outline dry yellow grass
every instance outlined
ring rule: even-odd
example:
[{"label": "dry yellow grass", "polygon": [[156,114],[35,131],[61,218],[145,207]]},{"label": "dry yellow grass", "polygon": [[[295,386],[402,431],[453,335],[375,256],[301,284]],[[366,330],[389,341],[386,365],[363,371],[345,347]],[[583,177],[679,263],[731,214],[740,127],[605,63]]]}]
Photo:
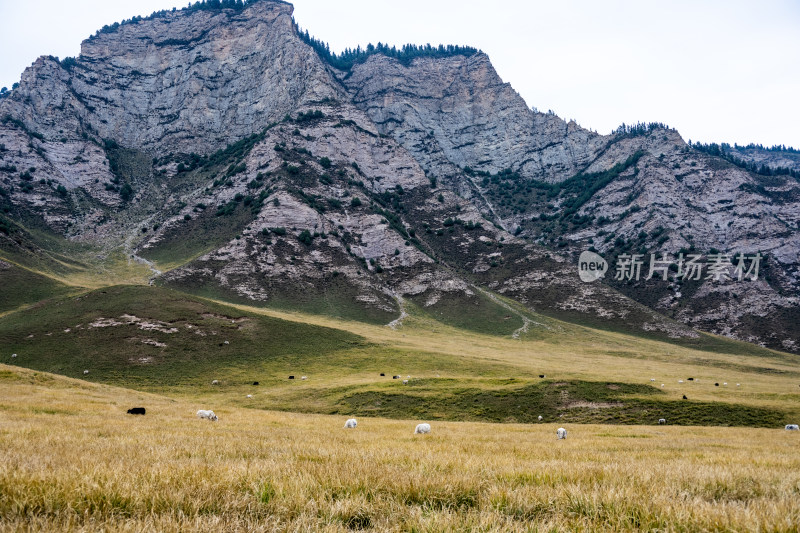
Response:
[{"label": "dry yellow grass", "polygon": [[125,254],[125,250],[119,249],[108,253],[108,255],[101,258],[91,257],[86,260],[85,264],[90,265],[84,270],[76,270],[67,275],[59,276],[50,275],[45,272],[38,272],[70,286],[91,289],[95,289],[120,284],[147,284],[153,272],[145,265],[135,261]]},{"label": "dry yellow grass", "polygon": [[[222,420],[215,424],[193,418],[197,408],[215,407],[67,379],[0,365],[0,531],[38,530],[45,531],[342,531],[363,528],[385,531],[535,531],[539,530],[796,531],[800,520],[800,435],[781,430],[755,429],[570,425],[568,440],[556,441],[554,425],[504,425],[435,422],[431,436],[412,435],[415,421],[360,419],[357,430],[342,429],[344,418],[269,412],[228,407],[215,410]],[[125,415],[127,408],[142,405],[149,409],[145,418]]]}]

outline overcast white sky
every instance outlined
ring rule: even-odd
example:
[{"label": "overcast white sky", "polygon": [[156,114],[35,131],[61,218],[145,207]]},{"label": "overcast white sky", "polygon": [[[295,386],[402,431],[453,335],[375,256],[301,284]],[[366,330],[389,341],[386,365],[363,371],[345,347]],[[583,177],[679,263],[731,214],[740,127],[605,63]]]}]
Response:
[{"label": "overcast white sky", "polygon": [[[672,0],[667,2],[578,0],[550,2],[531,1],[413,0],[295,0],[295,19],[311,34],[330,43],[334,50],[380,41],[391,44],[418,43],[470,44],[488,53],[500,76],[519,92],[529,105],[578,122],[583,126],[606,134],[623,122],[660,121],[678,129],[686,140],[793,145],[800,149],[800,3],[796,0],[724,1]],[[77,56],[80,42],[106,23],[187,4],[169,0],[0,0],[0,86],[11,86],[39,55]]]}]

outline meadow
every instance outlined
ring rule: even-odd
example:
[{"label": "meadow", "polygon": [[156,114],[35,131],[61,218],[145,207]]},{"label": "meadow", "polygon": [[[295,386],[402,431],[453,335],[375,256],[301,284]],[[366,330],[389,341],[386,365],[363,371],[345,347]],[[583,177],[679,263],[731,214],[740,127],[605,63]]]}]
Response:
[{"label": "meadow", "polygon": [[[344,417],[267,411],[227,406],[215,409],[221,420],[215,423],[195,419],[194,412],[207,404],[123,389],[2,365],[0,371],[0,531],[344,531],[369,529],[383,531],[502,531],[623,530],[694,531],[796,531],[800,518],[800,460],[798,435],[780,429],[566,424],[568,439],[556,441],[556,424],[497,424],[435,421],[431,435],[413,435],[414,421],[360,418],[356,430],[343,429]],[[147,406],[146,417],[126,415],[127,408]]]},{"label": "meadow", "polygon": [[793,356],[723,339],[729,353],[696,349],[631,335],[594,329],[531,314],[532,327],[518,339],[455,328],[432,319],[424,310],[408,304],[409,315],[397,329],[318,315],[226,304],[159,287],[115,286],[49,299],[0,317],[0,363],[179,398],[205,401],[208,405],[402,419],[421,417],[432,420],[527,423],[538,420],[583,423],[648,424],[665,417],[673,425],[708,425],[776,428],[800,420],[800,362]]},{"label": "meadow", "polygon": [[[797,531],[800,517],[800,434],[783,430],[783,424],[800,422],[800,364],[795,356],[706,335],[694,347],[583,326],[520,310],[531,326],[517,337],[448,326],[409,301],[407,317],[395,328],[323,315],[231,304],[159,287],[120,285],[89,289],[72,286],[40,302],[11,306],[0,318],[0,532],[11,531],[640,531]],[[221,417],[217,423],[196,419],[196,410],[211,408]],[[432,435],[412,435],[415,424],[431,422]],[[147,407],[146,417],[126,415],[127,408]],[[351,415],[359,418],[356,430],[341,427]],[[569,438],[558,442],[555,429],[566,427]]]}]

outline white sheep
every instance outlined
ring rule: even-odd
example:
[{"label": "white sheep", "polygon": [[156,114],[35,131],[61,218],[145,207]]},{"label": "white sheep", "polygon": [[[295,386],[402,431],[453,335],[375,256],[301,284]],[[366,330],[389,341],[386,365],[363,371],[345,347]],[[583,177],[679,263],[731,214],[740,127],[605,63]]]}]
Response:
[{"label": "white sheep", "polygon": [[219,381],[215,379],[216,380],[212,380],[211,385],[219,385]]},{"label": "white sheep", "polygon": [[539,422],[540,421],[544,420],[543,419],[543,418],[540,414],[538,417]]},{"label": "white sheep", "polygon": [[248,399],[252,399],[254,397],[250,394],[249,394],[246,396]]},{"label": "white sheep", "polygon": [[666,424],[666,420],[664,418],[660,418],[658,421],[659,426],[660,425],[662,425]]},{"label": "white sheep", "polygon": [[789,424],[785,426],[785,430],[790,431],[796,431],[800,430],[800,426],[799,426],[796,424]]},{"label": "white sheep", "polygon": [[308,379],[307,376],[301,376],[301,380],[306,380]]},{"label": "white sheep", "polygon": [[83,373],[84,375],[88,375],[89,374],[89,370],[84,370]]},{"label": "white sheep", "polygon": [[406,385],[407,385],[409,381],[408,380],[408,379],[404,380],[403,379],[403,384]]},{"label": "white sheep", "polygon": [[655,378],[651,378],[650,380],[651,382],[655,382],[656,381]]},{"label": "white sheep", "polygon": [[357,427],[357,423],[356,419],[351,418],[346,421],[344,425],[344,428],[355,428]]},{"label": "white sheep", "polygon": [[421,423],[417,425],[415,429],[414,434],[428,434],[431,432],[431,428],[430,424],[426,423]]},{"label": "white sheep", "polygon": [[217,421],[219,420],[216,414],[211,410],[198,410],[197,413],[197,417],[201,419],[207,419],[211,421]]},{"label": "white sheep", "polygon": [[17,354],[15,353],[10,356],[13,358],[17,358]]},{"label": "white sheep", "polygon": [[561,440],[562,439],[566,439],[567,435],[567,433],[566,429],[562,428],[558,428],[557,431],[557,439]]}]

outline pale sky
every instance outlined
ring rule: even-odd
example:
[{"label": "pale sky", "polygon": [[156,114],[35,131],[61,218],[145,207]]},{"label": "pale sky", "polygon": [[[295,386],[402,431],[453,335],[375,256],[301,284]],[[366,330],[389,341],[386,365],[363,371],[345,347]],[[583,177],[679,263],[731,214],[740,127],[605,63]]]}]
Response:
[{"label": "pale sky", "polygon": [[[574,0],[551,2],[530,1],[410,0],[295,0],[295,18],[299,25],[337,50],[378,41],[391,44],[467,44],[481,49],[489,55],[500,76],[520,93],[529,106],[554,113],[604,134],[623,123],[659,121],[678,129],[685,139],[707,142],[785,144],[800,148],[800,3],[796,0],[724,1],[672,0],[667,2]],[[169,0],[0,0],[0,85],[9,87],[20,78],[20,73],[40,55],[77,56],[80,42],[105,24],[158,10],[187,5]]]}]

